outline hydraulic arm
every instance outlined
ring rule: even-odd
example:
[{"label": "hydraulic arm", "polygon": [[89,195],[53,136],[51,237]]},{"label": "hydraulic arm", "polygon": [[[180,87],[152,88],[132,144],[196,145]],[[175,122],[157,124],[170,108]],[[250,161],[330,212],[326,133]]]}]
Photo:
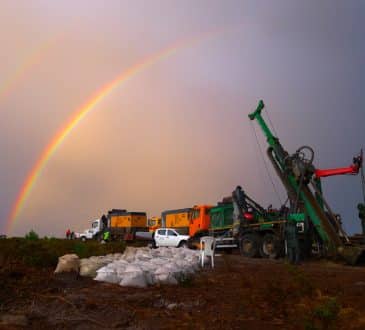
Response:
[{"label": "hydraulic arm", "polygon": [[330,169],[317,169],[315,170],[315,174],[316,178],[326,177],[330,176],[341,175],[345,175],[347,174],[354,175],[358,174],[363,162],[363,154],[362,149],[359,155],[354,157],[353,160],[353,165],[352,163],[349,167]]}]

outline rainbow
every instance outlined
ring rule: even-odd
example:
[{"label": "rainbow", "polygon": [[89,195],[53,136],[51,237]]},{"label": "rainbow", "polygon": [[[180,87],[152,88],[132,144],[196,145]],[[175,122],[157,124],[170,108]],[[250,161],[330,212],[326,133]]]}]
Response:
[{"label": "rainbow", "polygon": [[33,49],[25,59],[18,65],[14,71],[0,86],[0,101],[9,95],[28,73],[40,62],[59,40],[63,35],[63,33],[51,39],[47,40],[39,45]]},{"label": "rainbow", "polygon": [[140,62],[134,65],[119,75],[113,80],[105,85],[89,98],[89,100],[74,112],[72,116],[53,138],[43,151],[41,155],[29,173],[20,190],[14,203],[8,218],[7,227],[7,232],[9,233],[12,225],[18,217],[36,182],[52,156],[67,137],[86,116],[107,96],[113,92],[116,88],[147,68],[160,61],[174,54],[178,51],[185,48],[191,47],[198,43],[215,37],[232,29],[232,25],[230,28],[223,28],[201,34],[195,37],[175,43],[146,58]]}]

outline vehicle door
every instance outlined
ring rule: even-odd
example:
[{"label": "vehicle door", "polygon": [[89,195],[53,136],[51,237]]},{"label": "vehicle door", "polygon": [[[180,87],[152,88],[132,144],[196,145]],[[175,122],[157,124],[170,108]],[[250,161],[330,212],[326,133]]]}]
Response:
[{"label": "vehicle door", "polygon": [[89,230],[91,237],[89,238],[91,238],[96,235],[100,231],[99,220],[97,220],[92,223],[92,227],[91,230]]},{"label": "vehicle door", "polygon": [[88,239],[92,239],[94,235],[94,233],[93,229],[88,229],[90,230],[87,230],[85,234],[86,234],[86,238]]},{"label": "vehicle door", "polygon": [[173,230],[169,229],[167,231],[167,236],[166,240],[167,244],[166,246],[169,246],[174,247],[178,246],[179,242],[179,238],[177,232]]},{"label": "vehicle door", "polygon": [[156,230],[154,238],[157,245],[160,246],[166,246],[167,242],[166,229],[160,229]]}]

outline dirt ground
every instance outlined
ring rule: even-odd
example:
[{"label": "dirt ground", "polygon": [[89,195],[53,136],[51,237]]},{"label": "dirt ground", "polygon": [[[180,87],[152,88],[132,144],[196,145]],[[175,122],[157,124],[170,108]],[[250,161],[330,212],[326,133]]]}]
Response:
[{"label": "dirt ground", "polygon": [[0,276],[2,287],[0,293],[0,329],[101,329],[173,329],[292,329],[365,329],[365,267],[351,267],[322,260],[302,263],[298,266],[292,266],[281,260],[246,259],[238,255],[222,255],[216,257],[216,267],[213,271],[208,267],[190,280],[176,286],[163,286],[144,289],[123,288],[118,285],[101,283],[71,274],[53,275],[53,269],[34,269],[18,264],[9,265],[1,269]]}]

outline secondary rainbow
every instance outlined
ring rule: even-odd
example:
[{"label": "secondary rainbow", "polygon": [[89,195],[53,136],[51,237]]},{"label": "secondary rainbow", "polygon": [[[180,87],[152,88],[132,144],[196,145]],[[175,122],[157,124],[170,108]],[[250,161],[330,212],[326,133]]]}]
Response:
[{"label": "secondary rainbow", "polygon": [[187,48],[205,40],[215,37],[230,30],[232,27],[229,29],[225,28],[203,33],[195,37],[182,41],[176,43],[160,51],[129,68],[110,82],[105,85],[99,90],[83,105],[75,111],[73,115],[54,137],[44,150],[38,160],[29,173],[20,190],[11,210],[8,220],[7,231],[9,233],[12,225],[19,215],[37,180],[41,174],[51,157],[66,138],[85,116],[91,112],[104,98],[115,90],[119,86],[127,81],[138,73],[152,65],[170,56],[183,48]]},{"label": "secondary rainbow", "polygon": [[29,54],[17,67],[8,79],[5,80],[0,86],[0,101],[2,100],[11,93],[28,73],[39,64],[42,60],[53,48],[65,33],[61,33],[56,36],[42,43],[32,51]]}]

